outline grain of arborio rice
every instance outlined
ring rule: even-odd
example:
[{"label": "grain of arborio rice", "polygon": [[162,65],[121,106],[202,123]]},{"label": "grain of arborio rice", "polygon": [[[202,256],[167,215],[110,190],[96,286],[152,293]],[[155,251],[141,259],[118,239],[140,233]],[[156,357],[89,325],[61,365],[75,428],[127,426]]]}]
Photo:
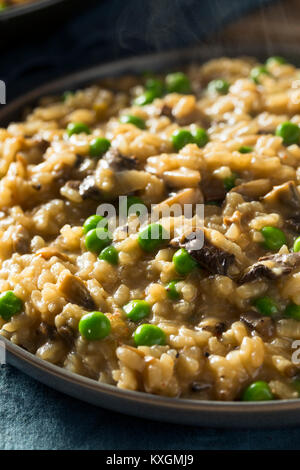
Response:
[{"label": "grain of arborio rice", "polygon": [[[189,94],[168,93],[144,106],[137,106],[132,101],[144,90],[144,78],[128,77],[108,80],[62,97],[45,98],[29,112],[23,122],[13,123],[0,131],[0,292],[13,291],[23,302],[22,311],[8,320],[0,319],[0,334],[45,360],[79,374],[126,389],[174,397],[178,396],[198,399],[239,400],[248,384],[260,380],[266,381],[276,399],[299,397],[293,382],[299,373],[299,365],[292,362],[293,340],[300,340],[300,323],[297,318],[289,318],[284,312],[289,303],[300,305],[300,262],[292,247],[300,229],[300,146],[296,143],[285,147],[282,137],[275,134],[276,127],[284,121],[300,124],[299,70],[289,64],[269,63],[267,73],[255,84],[249,77],[255,60],[221,58],[186,70],[193,90]],[[113,232],[113,243],[118,252],[118,265],[111,264],[86,249],[82,225],[87,217],[95,213],[99,203],[115,202],[120,195],[135,195],[158,212],[175,203],[205,204],[204,216],[205,240],[216,254],[206,253],[206,260],[186,276],[179,276],[172,260],[177,248],[171,242],[150,253],[141,250],[134,227],[139,228],[139,219],[134,215],[128,218],[129,234],[124,234],[124,225],[117,226]],[[79,333],[78,326],[81,318],[89,311],[80,296],[61,288],[66,278],[75,283],[80,282],[95,308],[106,315],[111,325],[111,333],[103,340],[89,341]],[[165,332],[165,345],[134,345],[133,334],[138,325],[127,319],[122,306],[135,299],[147,300],[152,313],[138,323],[153,323]],[[95,137],[105,137],[111,141],[111,152],[123,162],[126,157],[135,157],[135,168],[118,168],[104,157],[97,160],[89,156],[90,145]],[[173,132],[181,128],[195,132],[198,127],[205,128],[210,140],[203,147],[191,142],[176,152],[171,139]],[[261,230],[266,226],[282,230],[286,239],[282,247],[273,251],[263,245],[264,239]],[[161,215],[161,225],[170,224],[171,238],[181,236],[183,217]],[[258,311],[253,302],[263,296],[272,297],[278,311],[272,316]],[[211,80],[221,78],[229,82],[229,92],[223,96],[206,87]],[[91,130],[91,134],[81,133],[67,137],[66,126],[74,122],[85,123]],[[146,121],[145,130],[119,121],[122,114],[134,115]],[[166,288],[168,283],[177,279],[178,299],[171,299]],[[230,256],[230,266],[221,269],[219,256]],[[198,227],[199,218],[186,219],[191,231]],[[224,187],[224,180],[235,177],[232,189]],[[92,182],[90,191],[80,190],[89,177]],[[264,263],[265,273],[260,274],[254,265]],[[238,152],[242,146],[250,146],[249,153]],[[268,261],[258,260],[265,256],[272,256]]]}]

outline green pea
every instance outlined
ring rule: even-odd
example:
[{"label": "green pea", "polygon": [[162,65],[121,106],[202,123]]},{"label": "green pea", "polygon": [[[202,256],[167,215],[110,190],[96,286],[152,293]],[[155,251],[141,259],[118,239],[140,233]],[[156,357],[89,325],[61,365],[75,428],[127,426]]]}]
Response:
[{"label": "green pea", "polygon": [[236,186],[235,182],[237,177],[236,173],[232,173],[229,177],[227,177],[223,180],[224,186],[226,190],[226,191],[230,191],[232,188]]},{"label": "green pea", "polygon": [[296,320],[300,320],[300,306],[293,303],[290,303],[285,309],[284,315],[287,317],[292,318]]},{"label": "green pea", "polygon": [[161,224],[155,223],[149,225],[143,230],[139,232],[138,241],[139,245],[144,251],[148,252],[152,252],[159,248],[165,241],[169,239],[167,231],[163,228]]},{"label": "green pea", "polygon": [[159,79],[152,78],[148,78],[145,84],[145,89],[149,91],[152,91],[156,98],[157,97],[161,97],[163,94],[164,90],[164,86],[163,82]]},{"label": "green pea", "polygon": [[163,82],[161,80],[153,78],[148,78],[145,84],[145,89],[144,93],[143,93],[135,99],[134,103],[137,105],[142,106],[152,103],[154,99],[162,96],[164,88]]},{"label": "green pea", "polygon": [[283,245],[287,244],[286,236],[285,235],[282,230],[278,229],[279,228],[268,226],[266,226],[261,229],[261,233],[264,239],[264,241],[263,246],[267,249],[271,250],[272,251],[278,251]]},{"label": "green pea", "polygon": [[99,256],[100,261],[101,260],[104,260],[113,265],[117,265],[118,264],[119,256],[117,249],[113,246],[108,246],[102,250]]},{"label": "green pea", "polygon": [[172,260],[174,264],[176,272],[179,274],[183,275],[187,274],[193,270],[197,265],[196,261],[189,254],[186,249],[182,248],[181,248],[177,251],[176,251],[174,255]]},{"label": "green pea", "polygon": [[276,129],[276,136],[282,137],[283,140],[283,144],[287,146],[294,144],[298,144],[299,143],[300,135],[300,129],[298,125],[288,121],[287,121],[278,125]]},{"label": "green pea", "polygon": [[173,133],[171,137],[172,143],[176,151],[178,151],[185,146],[190,143],[194,143],[194,138],[190,131],[183,129],[178,129]]},{"label": "green pea", "polygon": [[134,334],[134,340],[136,346],[145,346],[162,345],[166,345],[166,336],[162,329],[155,325],[149,324],[141,324],[136,330]]},{"label": "green pea", "polygon": [[209,138],[205,129],[201,128],[197,128],[196,130],[192,131],[193,140],[200,148],[205,146],[208,143],[209,139]]},{"label": "green pea", "polygon": [[13,315],[15,315],[21,312],[23,305],[21,299],[16,296],[13,291],[5,291],[7,292],[3,292],[0,296],[0,315],[5,321],[9,321]]},{"label": "green pea", "polygon": [[98,224],[103,220],[102,225],[104,228],[108,228],[108,222],[106,218],[102,216],[98,215],[92,215],[86,219],[83,225],[83,233],[85,234],[89,232],[90,230],[95,229],[97,228]]},{"label": "green pea", "polygon": [[278,313],[278,308],[277,304],[272,298],[267,296],[263,296],[263,297],[258,298],[253,301],[253,304],[259,312],[260,313],[265,316],[270,316],[274,315]]},{"label": "green pea", "polygon": [[106,228],[100,227],[99,228],[93,229],[88,232],[85,237],[85,245],[87,250],[96,253],[100,253],[104,248],[110,244],[112,240],[112,235]]},{"label": "green pea", "polygon": [[107,139],[102,137],[98,137],[98,138],[93,139],[90,144],[89,151],[89,155],[92,157],[100,157],[106,152],[107,152],[111,145],[110,141]]},{"label": "green pea", "polygon": [[176,300],[180,299],[180,294],[177,289],[176,286],[178,282],[179,281],[174,280],[170,282],[169,282],[166,288],[168,298],[172,300]]},{"label": "green pea", "polygon": [[79,331],[82,336],[89,341],[100,340],[106,337],[110,334],[111,330],[111,326],[110,321],[107,316],[100,312],[94,311],[86,314],[80,319],[79,324]]},{"label": "green pea", "polygon": [[[130,209],[132,206],[137,204],[145,206],[144,205],[144,203],[142,199],[136,196],[128,196],[127,199],[127,216],[130,212]],[[138,211],[135,212],[137,213],[135,214],[140,215],[140,212]]]},{"label": "green pea", "polygon": [[89,128],[86,124],[78,122],[76,123],[69,123],[67,127],[67,132],[69,137],[70,137],[74,134],[81,134],[79,133],[91,134],[91,132]]},{"label": "green pea", "polygon": [[259,80],[262,74],[263,75],[270,75],[270,74],[265,66],[259,66],[255,67],[251,70],[250,75],[251,79],[257,84],[261,83],[259,81]]},{"label": "green pea", "polygon": [[250,153],[253,151],[253,148],[249,146],[241,146],[238,151],[243,154]]},{"label": "green pea", "polygon": [[227,94],[229,90],[230,85],[227,80],[221,79],[216,79],[209,82],[208,86],[208,90],[211,92],[221,94]]},{"label": "green pea", "polygon": [[133,300],[126,304],[123,308],[126,314],[126,317],[135,322],[137,322],[146,317],[150,315],[151,309],[150,305],[144,300]]},{"label": "green pea", "polygon": [[299,252],[300,250],[300,237],[297,237],[295,241],[294,240],[293,251],[295,252]]},{"label": "green pea", "polygon": [[245,389],[242,396],[242,400],[245,401],[264,401],[273,400],[273,395],[266,381],[257,381],[255,382],[254,382]]},{"label": "green pea", "polygon": [[173,73],[166,76],[166,85],[168,93],[178,93],[183,94],[190,93],[191,91],[191,86],[189,78],[183,73],[181,72],[175,72],[177,73]]},{"label": "green pea", "polygon": [[266,62],[266,65],[270,65],[275,63],[280,65],[285,64],[286,64],[286,59],[280,56],[272,56],[274,57],[269,57]]},{"label": "green pea", "polygon": [[146,129],[146,125],[144,120],[136,116],[130,115],[122,115],[120,118],[120,122],[123,124],[131,124],[143,130],[144,129]]},{"label": "green pea", "polygon": [[138,105],[139,106],[144,106],[144,105],[152,103],[155,98],[156,98],[156,93],[151,90],[146,90],[134,100],[134,104]]}]

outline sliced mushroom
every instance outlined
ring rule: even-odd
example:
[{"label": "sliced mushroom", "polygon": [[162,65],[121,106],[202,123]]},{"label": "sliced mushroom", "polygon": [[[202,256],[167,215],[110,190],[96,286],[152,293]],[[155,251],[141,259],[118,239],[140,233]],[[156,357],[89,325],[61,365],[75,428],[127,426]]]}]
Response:
[{"label": "sliced mushroom", "polygon": [[272,269],[271,269],[263,263],[257,263],[253,264],[246,272],[245,271],[239,280],[239,284],[242,284],[256,280],[264,278],[266,279],[273,280],[277,277],[275,273],[273,273]]},{"label": "sliced mushroom", "polygon": [[172,108],[169,106],[165,104],[164,104],[161,109],[160,114],[161,116],[165,116],[169,118],[172,121],[176,120],[175,119],[173,114],[172,113]]},{"label": "sliced mushroom", "polygon": [[221,201],[225,200],[226,192],[223,181],[220,179],[215,177],[203,176],[200,186],[202,192],[204,197],[204,201],[206,202],[217,201]]},{"label": "sliced mushroom", "polygon": [[56,328],[55,327],[50,325],[45,322],[41,322],[37,330],[38,335],[40,336],[43,341],[54,339],[56,338],[57,334]]},{"label": "sliced mushroom", "polygon": [[226,331],[227,327],[226,323],[222,321],[218,320],[214,318],[207,318],[203,320],[202,320],[199,325],[203,330],[211,332],[214,336],[220,336]]},{"label": "sliced mushroom", "polygon": [[187,188],[176,193],[172,195],[154,207],[154,211],[161,211],[166,206],[170,207],[177,204],[181,205],[182,207],[186,204],[192,204],[203,203],[203,196],[199,188]]},{"label": "sliced mushroom", "polygon": [[49,260],[51,257],[55,256],[63,260],[64,261],[70,261],[69,257],[57,249],[57,248],[49,246],[41,249],[36,252],[36,255],[38,255],[42,256],[45,260]]},{"label": "sliced mushroom", "polygon": [[32,139],[32,143],[33,143],[35,147],[37,147],[39,151],[43,154],[44,154],[50,145],[50,142],[46,140],[45,139],[38,136],[39,137],[35,137]]},{"label": "sliced mushroom", "polygon": [[274,321],[271,317],[265,316],[260,316],[262,315],[252,310],[245,313],[240,316],[240,320],[251,330],[255,330],[260,335],[266,338],[269,338],[273,336],[275,332],[275,326]]},{"label": "sliced mushroom", "polygon": [[300,253],[290,253],[281,255],[277,254],[259,258],[258,262],[247,268],[248,269],[244,272],[239,280],[239,283],[242,284],[255,280],[263,278],[271,280],[274,280],[284,275],[288,274],[296,267],[300,265]]},{"label": "sliced mushroom", "polygon": [[67,325],[63,325],[59,327],[58,326],[57,332],[60,337],[67,343],[71,346],[74,342],[75,336],[75,331],[72,329]]},{"label": "sliced mushroom", "polygon": [[103,157],[102,162],[106,162],[108,167],[112,170],[116,172],[120,172],[120,171],[136,169],[138,166],[138,162],[136,158],[134,157],[128,157],[121,154],[117,149],[113,148],[109,150],[108,150]]},{"label": "sliced mushroom", "polygon": [[98,201],[101,200],[102,193],[95,183],[95,179],[93,175],[88,175],[83,181],[80,185],[79,188],[79,192],[80,196],[84,199],[90,199]]},{"label": "sliced mushroom", "polygon": [[297,233],[299,233],[300,231],[300,214],[298,214],[294,216],[287,219],[286,220],[285,222],[288,227]]},{"label": "sliced mushroom", "polygon": [[300,252],[293,252],[291,253],[279,254],[275,254],[266,256],[259,258],[259,261],[270,261],[278,265],[278,266],[282,266],[294,268],[300,264]]},{"label": "sliced mushroom", "polygon": [[80,305],[88,310],[92,310],[96,308],[96,305],[92,297],[87,288],[82,280],[75,276],[70,273],[64,273],[60,278],[58,283],[58,287],[64,297],[70,302],[74,304]]},{"label": "sliced mushroom", "polygon": [[258,198],[264,196],[267,192],[271,190],[272,186],[270,180],[268,179],[256,179],[258,180],[254,180],[246,182],[245,182],[233,188],[231,191],[238,193],[247,198],[252,199]]},{"label": "sliced mushroom", "polygon": [[73,343],[75,338],[75,332],[70,327],[65,325],[60,327],[57,329],[53,326],[46,323],[47,322],[42,322],[39,326],[37,331],[39,336],[43,343],[44,342],[49,340],[54,340],[58,338],[59,335],[70,347]]},{"label": "sliced mushroom", "polygon": [[274,186],[270,192],[264,196],[263,200],[268,204],[274,206],[281,204],[286,208],[288,208],[294,211],[300,211],[300,195],[296,185],[294,181],[290,181],[278,186]]},{"label": "sliced mushroom", "polygon": [[[234,255],[214,245],[208,240],[203,231],[198,229],[187,236],[181,237],[181,239],[174,239],[170,242],[172,246],[185,248],[190,255],[198,264],[201,267],[213,274],[226,275],[230,266],[234,263],[235,259]],[[203,239],[203,244],[200,248],[201,242]]]}]

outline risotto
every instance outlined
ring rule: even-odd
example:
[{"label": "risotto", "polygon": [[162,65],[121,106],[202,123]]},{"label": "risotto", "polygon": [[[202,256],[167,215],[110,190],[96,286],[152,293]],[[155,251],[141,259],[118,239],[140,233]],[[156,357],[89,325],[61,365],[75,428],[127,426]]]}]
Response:
[{"label": "risotto", "polygon": [[[173,397],[216,400],[243,400],[250,401],[297,398],[300,390],[299,360],[300,318],[300,71],[280,57],[272,57],[263,65],[250,58],[234,59],[223,58],[163,76],[150,74],[107,79],[85,89],[65,92],[63,96],[44,98],[18,122],[0,130],[0,334],[42,359],[73,372],[120,388]],[[189,215],[179,209],[190,208]]]}]

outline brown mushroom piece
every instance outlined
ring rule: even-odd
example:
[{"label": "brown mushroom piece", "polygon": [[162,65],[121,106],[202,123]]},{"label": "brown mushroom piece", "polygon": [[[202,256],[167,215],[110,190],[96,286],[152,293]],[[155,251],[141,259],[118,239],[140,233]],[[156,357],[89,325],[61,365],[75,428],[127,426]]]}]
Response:
[{"label": "brown mushroom piece", "polygon": [[198,265],[212,274],[226,275],[230,266],[234,263],[235,259],[234,255],[214,245],[208,240],[203,231],[199,229],[186,236],[182,237],[179,239],[176,238],[170,241],[171,246],[185,248],[192,258],[196,261]]},{"label": "brown mushroom piece", "polygon": [[42,256],[45,260],[49,260],[51,257],[55,256],[63,260],[64,261],[70,261],[69,257],[54,247],[49,246],[47,247],[42,248],[36,252],[36,255]]},{"label": "brown mushroom piece", "polygon": [[271,317],[265,316],[261,316],[257,311],[251,311],[244,313],[240,316],[240,320],[251,330],[255,330],[258,334],[265,338],[269,338],[273,336],[275,332],[275,326],[274,321]]},{"label": "brown mushroom piece", "polygon": [[116,149],[112,148],[106,152],[102,159],[103,163],[105,161],[110,169],[116,172],[120,172],[120,171],[136,169],[138,166],[138,162],[136,158],[134,157],[128,157],[123,155]]},{"label": "brown mushroom piece", "polygon": [[43,342],[50,339],[51,340],[55,339],[57,335],[57,331],[55,327],[43,321],[44,322],[41,322],[37,330],[38,335],[41,339]]},{"label": "brown mushroom piece", "polygon": [[172,113],[172,108],[169,106],[165,104],[164,104],[161,109],[160,114],[161,116],[165,116],[169,118],[172,121],[176,120],[175,119]]},{"label": "brown mushroom piece", "polygon": [[298,253],[276,254],[267,256],[265,257],[259,258],[258,262],[247,268],[238,281],[240,285],[241,284],[264,278],[270,280],[274,280],[290,273],[294,268],[300,265],[300,252]]},{"label": "brown mushroom piece", "polygon": [[295,214],[297,215],[288,218],[285,222],[287,226],[288,227],[292,230],[299,234],[300,230],[300,214]]},{"label": "brown mushroom piece", "polygon": [[199,203],[203,203],[203,196],[199,188],[187,188],[171,194],[168,198],[157,204],[152,208],[156,212],[162,211],[167,207],[171,207],[175,205],[179,205],[183,207],[186,204],[191,204],[193,205]]},{"label": "brown mushroom piece", "polygon": [[96,309],[96,305],[92,297],[87,288],[82,280],[70,273],[65,273],[61,278],[58,283],[58,287],[63,296],[71,303],[76,304],[85,308],[88,310],[92,310]]},{"label": "brown mushroom piece", "polygon": [[74,343],[75,335],[75,331],[71,329],[68,325],[64,325],[59,327],[58,326],[57,333],[70,347]]},{"label": "brown mushroom piece", "polygon": [[97,186],[93,175],[88,175],[82,182],[79,187],[79,193],[81,197],[85,200],[86,199],[91,199],[97,201],[101,200],[101,198],[102,194],[100,190]]},{"label": "brown mushroom piece", "polygon": [[37,142],[38,143],[38,147],[41,153],[44,154],[49,147],[51,145],[49,141],[45,140],[47,139],[40,138]]},{"label": "brown mushroom piece", "polygon": [[206,318],[200,322],[199,327],[204,330],[210,332],[215,336],[219,337],[220,336],[226,331],[227,327],[226,323],[222,321],[218,320],[214,318]]},{"label": "brown mushroom piece", "polygon": [[272,186],[269,179],[258,179],[256,180],[248,181],[240,184],[232,189],[231,192],[235,192],[240,194],[244,197],[251,199],[253,199],[258,198],[263,196],[271,190]]},{"label": "brown mushroom piece", "polygon": [[200,182],[200,187],[203,194],[205,203],[215,201],[222,201],[224,200],[226,196],[226,192],[223,181],[221,179],[214,177],[210,177],[206,175],[203,175],[201,183]]},{"label": "brown mushroom piece", "polygon": [[274,186],[272,190],[264,196],[263,201],[267,204],[271,206],[276,206],[281,205],[285,210],[290,212],[291,215],[294,215],[295,211],[300,211],[300,195],[296,185],[294,181],[290,181],[278,186]]}]

